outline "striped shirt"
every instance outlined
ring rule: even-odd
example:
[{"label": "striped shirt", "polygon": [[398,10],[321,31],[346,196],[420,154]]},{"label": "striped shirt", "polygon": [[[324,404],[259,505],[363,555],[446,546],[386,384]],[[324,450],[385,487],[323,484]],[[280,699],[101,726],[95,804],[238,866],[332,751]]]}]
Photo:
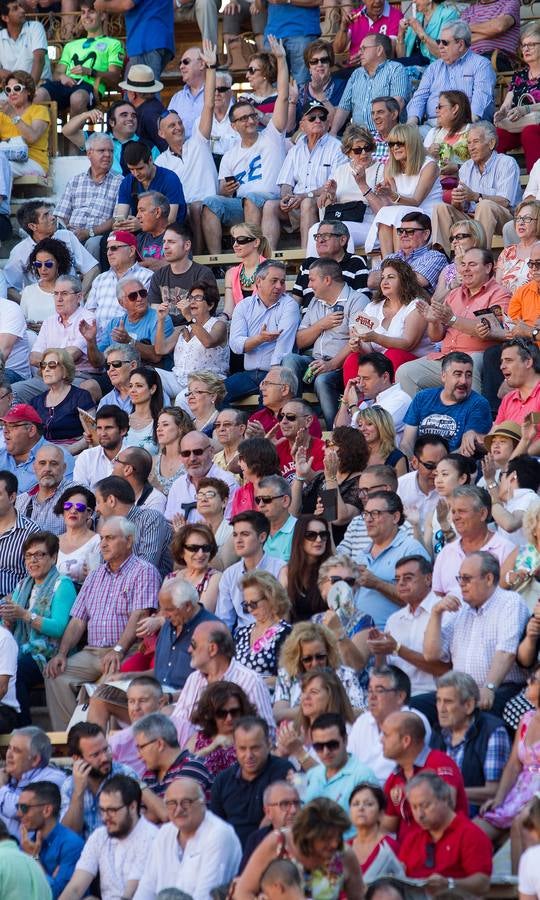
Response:
[{"label": "striped shirt", "polygon": [[436,109],[440,93],[451,90],[462,90],[469,99],[473,115],[482,119],[486,118],[491,119],[494,111],[494,91],[496,75],[489,60],[469,50],[451,65],[439,59],[431,63],[425,70],[419,85],[407,107],[407,118],[416,117],[420,123],[426,118],[431,125],[436,123]]},{"label": "striped shirt", "polygon": [[111,647],[117,644],[125,629],[131,613],[136,610],[153,609],[157,608],[157,596],[162,581],[155,567],[131,554],[114,573],[106,562],[87,576],[71,612],[71,616],[87,623],[88,627],[87,645],[94,648]]},{"label": "striped shirt", "polygon": [[490,2],[479,2],[466,5],[460,11],[461,20],[473,27],[477,24],[489,22],[501,16],[512,16],[513,24],[505,31],[493,36],[474,41],[472,49],[478,54],[491,53],[495,50],[501,50],[511,58],[516,59],[517,55],[520,36],[520,0],[490,0]]},{"label": "striped shirt", "polygon": [[326,183],[335,167],[346,162],[347,158],[342,153],[340,140],[326,133],[315,144],[311,151],[308,146],[307,136],[303,134],[287,154],[277,178],[277,185],[289,185],[293,187],[293,194],[300,194],[316,190]]},{"label": "striped shirt", "polygon": [[361,67],[354,71],[347,84],[338,107],[352,113],[351,118],[354,123],[364,125],[375,134],[376,130],[371,113],[371,105],[374,98],[385,96],[390,96],[407,101],[410,95],[410,87],[409,78],[406,67],[394,61],[386,60],[377,67],[375,73],[371,76]]},{"label": "striped shirt", "polygon": [[58,535],[62,534],[66,531],[63,515],[57,515],[53,512],[53,508],[67,487],[74,483],[70,477],[61,482],[52,496],[40,502],[38,498],[38,485],[30,490],[19,494],[15,504],[16,509],[27,518],[32,520],[43,531],[48,531]]},{"label": "striped shirt", "polygon": [[[369,272],[366,259],[362,256],[346,252],[339,262],[345,283],[355,291],[362,291],[366,289]],[[312,263],[317,261],[318,257],[308,257],[301,262],[295,284],[292,290],[292,295],[300,300],[302,307],[306,307],[314,297],[314,292],[309,286],[309,268]]]},{"label": "striped shirt", "polygon": [[[262,677],[237,661],[232,659],[227,669],[219,680],[229,681],[239,685],[244,691],[257,710],[258,715],[265,719],[269,726],[271,735],[275,734],[275,725],[269,691]],[[205,675],[199,671],[195,671],[188,678],[172,713],[173,720],[180,719],[189,720],[193,710],[202,693],[208,685],[208,681]]]},{"label": "striped shirt", "polygon": [[84,308],[94,312],[98,331],[97,340],[101,339],[102,334],[111,320],[125,314],[125,309],[121,307],[117,299],[116,290],[118,282],[121,278],[129,277],[140,281],[147,289],[154,272],[136,263],[119,277],[112,268],[98,276],[93,282]]},{"label": "striped shirt", "polygon": [[161,780],[159,779],[157,771],[148,769],[143,774],[144,785],[157,796],[163,798],[169,785],[179,778],[190,778],[197,782],[208,796],[213,778],[203,761],[184,749],[175,759]]},{"label": "striped shirt", "polygon": [[133,552],[139,559],[144,560],[157,568],[162,578],[173,570],[173,564],[170,549],[173,533],[171,526],[162,513],[155,509],[133,506],[126,515],[126,518],[136,526],[137,530],[133,546]]},{"label": "striped shirt", "polygon": [[27,576],[22,552],[23,543],[29,535],[41,530],[36,524],[15,510],[15,521],[12,527],[0,534],[0,598],[12,592],[21,579]]}]

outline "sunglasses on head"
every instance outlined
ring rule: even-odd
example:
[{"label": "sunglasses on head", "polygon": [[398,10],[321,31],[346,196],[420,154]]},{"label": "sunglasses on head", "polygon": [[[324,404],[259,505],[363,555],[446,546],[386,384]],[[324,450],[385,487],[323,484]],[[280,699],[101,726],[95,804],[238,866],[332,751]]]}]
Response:
[{"label": "sunglasses on head", "polygon": [[319,537],[321,541],[326,542],[329,536],[327,531],[306,530],[304,537],[307,541],[311,542],[315,542]]},{"label": "sunglasses on head", "polygon": [[142,299],[146,299],[148,295],[147,289],[141,287],[141,289],[134,291],[129,292],[124,295],[124,299],[134,302],[140,297]]},{"label": "sunglasses on head", "polygon": [[316,57],[311,59],[309,65],[312,65],[311,66],[320,64],[323,65],[328,64],[330,63],[330,59],[327,55],[323,57],[318,58]]},{"label": "sunglasses on head", "polygon": [[205,453],[208,448],[206,447],[204,448],[197,448],[190,450],[184,450],[180,451],[180,456],[187,459],[191,456],[200,457]]},{"label": "sunglasses on head", "polygon": [[51,269],[55,266],[55,262],[51,260],[41,261],[36,260],[34,263],[35,268],[39,269],[43,267],[48,268],[46,269]]},{"label": "sunglasses on head", "polygon": [[223,94],[230,90],[231,89],[227,86],[217,86],[215,89],[215,91],[221,94]]},{"label": "sunglasses on head", "polygon": [[313,748],[318,754],[326,750],[333,752],[337,751],[341,745],[341,741],[336,739],[325,741],[313,742]]},{"label": "sunglasses on head", "polygon": [[20,93],[26,89],[24,85],[18,83],[12,86],[7,86],[3,89],[8,96],[12,93]]},{"label": "sunglasses on head", "polygon": [[212,548],[210,544],[185,544],[184,548],[190,552],[195,553],[200,551],[206,554],[211,552]]},{"label": "sunglasses on head", "polygon": [[255,242],[256,238],[245,235],[241,235],[233,238],[233,243],[241,245],[247,245],[248,243]]},{"label": "sunglasses on head", "polygon": [[62,508],[66,511],[70,510],[74,507],[77,512],[85,512],[88,508],[87,504],[79,502],[65,501]]}]

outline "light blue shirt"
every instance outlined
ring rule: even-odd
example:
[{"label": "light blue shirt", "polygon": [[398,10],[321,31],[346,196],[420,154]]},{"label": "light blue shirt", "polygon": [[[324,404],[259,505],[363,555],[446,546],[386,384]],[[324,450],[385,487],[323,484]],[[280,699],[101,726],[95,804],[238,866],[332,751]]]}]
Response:
[{"label": "light blue shirt", "polygon": [[[228,567],[224,572],[220,581],[215,615],[224,622],[231,631],[237,627],[252,625],[255,621],[252,615],[244,612],[242,608],[243,591],[240,585],[241,578],[247,573],[244,560],[240,558],[240,561]],[[286,564],[284,560],[270,556],[265,552],[256,567],[256,571],[265,571],[277,577],[282,569]]]},{"label": "light blue shirt", "polygon": [[[520,182],[520,171],[518,163],[514,157],[493,151],[491,156],[487,161],[484,167],[484,172],[480,171],[477,164],[471,159],[462,164],[459,170],[459,180],[473,191],[480,193],[485,197],[496,196],[504,196],[508,201],[513,209],[521,199],[522,193]],[[471,212],[477,205],[471,202],[469,208]]]},{"label": "light blue shirt", "polygon": [[195,120],[201,116],[204,103],[204,84],[194,96],[188,85],[184,85],[183,88],[173,95],[169,104],[169,109],[177,112],[183,123],[186,138],[191,137]]},{"label": "light blue shirt", "polygon": [[[50,442],[41,437],[37,443],[32,447],[26,461],[18,464],[12,456],[4,449],[0,451],[0,470],[7,470],[13,473],[18,479],[18,491],[21,493],[31,490],[37,483],[37,478],[33,466],[37,451],[43,446],[48,446]],[[75,459],[71,453],[61,445],[53,445],[59,447],[62,451],[66,465],[65,479],[69,481],[73,471]]]},{"label": "light blue shirt", "polygon": [[114,387],[111,391],[102,397],[98,405],[98,410],[105,405],[115,405],[119,407],[129,415],[133,412],[133,404],[128,395],[126,397],[122,397],[118,391]]},{"label": "light blue shirt", "polygon": [[[391,544],[387,547],[374,559],[371,554],[371,546],[358,560],[358,565],[365,565],[372,574],[383,581],[394,584],[395,580],[395,566],[397,561],[403,557],[415,554],[419,554],[430,560],[429,554],[420,542],[414,538],[403,533],[400,528]],[[379,591],[373,588],[361,588],[355,597],[358,607],[373,617],[377,628],[384,630],[387,618],[399,608],[397,604],[387,598]]]},{"label": "light blue shirt", "polygon": [[[246,371],[257,369],[267,371],[273,366],[280,366],[284,356],[292,351],[300,321],[300,305],[287,293],[282,294],[278,301],[271,306],[266,306],[255,292],[251,297],[246,298],[238,303],[233,312],[230,329],[229,344],[234,353],[244,354],[244,366]],[[245,343],[249,338],[259,334],[264,324],[269,332],[281,332],[277,340],[265,342],[251,351],[244,352]]]},{"label": "light blue shirt", "polygon": [[287,562],[290,560],[293,533],[297,518],[289,514],[289,517],[278,531],[273,535],[268,537],[264,545],[264,552],[270,556],[276,557]]},{"label": "light blue shirt", "polygon": [[371,114],[371,104],[373,99],[382,96],[390,96],[407,100],[410,95],[410,84],[407,69],[399,63],[387,60],[377,67],[375,73],[371,77],[361,66],[354,71],[347,84],[339,104],[340,108],[352,113],[351,118],[353,123],[366,125],[372,132],[377,132]]},{"label": "light blue shirt", "polygon": [[[354,788],[361,782],[370,782],[378,787],[379,783],[373,771],[352,754],[348,754],[348,759],[345,765],[334,775],[328,779],[326,773],[326,767],[321,763],[307,772],[307,785],[303,800],[305,804],[316,798],[323,797],[332,800],[340,805],[345,812],[349,815],[349,798]],[[354,836],[356,829],[352,827],[343,835],[346,839]]]},{"label": "light blue shirt", "polygon": [[419,85],[407,107],[407,117],[417,117],[420,123],[425,119],[435,121],[440,92],[451,90],[461,90],[469,98],[473,115],[481,119],[492,119],[494,110],[494,90],[496,79],[496,74],[489,59],[468,50],[464,55],[450,65],[439,59],[431,63],[425,70]]}]

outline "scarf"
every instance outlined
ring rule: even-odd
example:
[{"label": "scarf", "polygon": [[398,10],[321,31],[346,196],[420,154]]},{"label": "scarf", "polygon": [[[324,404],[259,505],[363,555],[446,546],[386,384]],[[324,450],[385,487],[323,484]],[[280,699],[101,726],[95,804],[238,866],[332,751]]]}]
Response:
[{"label": "scarf", "polygon": [[[23,579],[13,594],[13,601],[24,609],[28,609],[32,591],[36,588],[33,597],[33,610],[38,615],[46,618],[50,618],[53,597],[63,577],[53,565],[42,584],[36,585],[33,578],[28,576]],[[14,633],[21,652],[30,654],[42,672],[47,662],[56,652],[59,640],[50,638],[33,628],[31,624],[19,619],[16,625]]]}]

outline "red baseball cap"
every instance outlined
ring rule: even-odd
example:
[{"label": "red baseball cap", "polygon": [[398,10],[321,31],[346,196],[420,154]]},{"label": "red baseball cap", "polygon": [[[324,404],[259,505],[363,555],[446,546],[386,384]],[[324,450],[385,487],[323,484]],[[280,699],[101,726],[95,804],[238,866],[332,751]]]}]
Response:
[{"label": "red baseball cap", "polygon": [[115,242],[137,248],[137,240],[136,236],[132,233],[128,231],[124,230],[116,230],[118,231],[113,231],[108,235],[107,243]]},{"label": "red baseball cap", "polygon": [[21,403],[11,407],[4,417],[2,417],[0,421],[8,424],[17,423],[33,423],[39,425],[43,425],[42,420],[36,410],[28,404]]}]

